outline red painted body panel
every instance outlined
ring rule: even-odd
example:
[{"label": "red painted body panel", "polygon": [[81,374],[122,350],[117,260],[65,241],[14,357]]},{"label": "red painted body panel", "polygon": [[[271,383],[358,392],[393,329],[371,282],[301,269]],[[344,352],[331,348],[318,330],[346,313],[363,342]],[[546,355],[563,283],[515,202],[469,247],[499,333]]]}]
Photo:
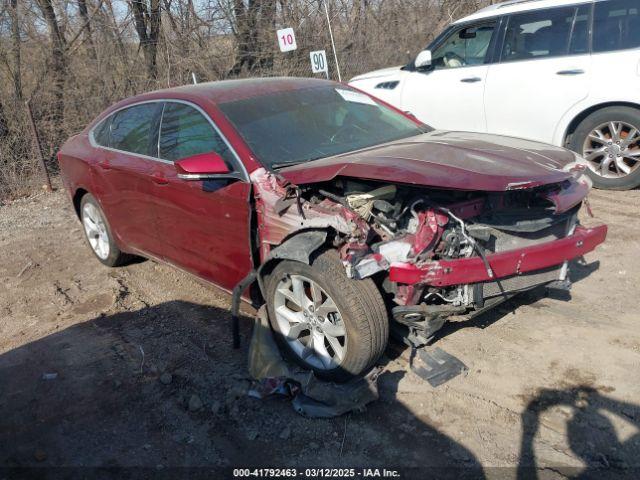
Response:
[{"label": "red painted body panel", "polygon": [[[601,226],[594,228],[578,227],[573,235],[552,242],[486,256],[496,278],[502,278],[548,268],[559,265],[566,261],[577,258],[595,249],[596,246],[604,242],[607,232],[607,226]],[[405,284],[426,284],[438,287],[492,281],[496,279],[489,276],[482,260],[478,257],[472,257],[463,259],[429,262],[421,266],[407,263],[393,264],[390,269],[390,281]]]},{"label": "red painted body panel", "polygon": [[93,166],[93,185],[102,187],[90,190],[98,200],[110,224],[127,251],[141,251],[157,257],[161,256],[162,246],[155,223],[152,219],[156,200],[155,190],[156,186],[152,179],[156,162],[130,154],[100,149],[93,149],[95,162]]},{"label": "red painted body panel", "polygon": [[160,182],[154,186],[153,212],[161,253],[161,258],[227,290],[231,290],[252,268],[249,231],[251,213],[249,199],[250,187],[248,183],[232,180],[187,181],[179,178],[174,165],[156,162],[155,173]]},{"label": "red painted body panel", "polygon": [[175,168],[179,173],[192,174],[224,174],[229,172],[229,169],[223,159],[217,153],[212,152],[195,155],[175,162]]},{"label": "red painted body panel", "polygon": [[218,109],[208,94],[211,84],[152,92],[127,99],[114,105],[102,113],[79,135],[68,140],[60,151],[61,171],[72,197],[79,187],[93,194],[103,209],[118,243],[123,251],[147,255],[176,265],[229,291],[252,269],[250,234],[249,184],[238,181],[225,182],[221,187],[212,182],[178,180],[175,165],[156,161],[150,158],[94,147],[89,143],[88,132],[104,118],[116,110],[140,102],[164,99],[182,100],[197,105],[210,117],[232,146],[249,172],[259,167],[248,147]]},{"label": "red painted body panel", "polygon": [[[146,254],[174,264],[228,290],[232,289],[254,266],[251,254],[251,216],[256,213],[260,260],[264,260],[271,249],[299,230],[310,229],[333,229],[349,238],[349,250],[367,249],[366,240],[371,225],[353,211],[327,199],[312,206],[308,202],[301,206],[304,218],[295,207],[278,213],[274,207],[287,190],[276,176],[266,171],[242,138],[216,105],[259,95],[327,85],[325,80],[299,79],[256,79],[202,84],[152,92],[127,99],[106,110],[79,135],[71,138],[61,149],[59,158],[64,182],[72,197],[80,188],[93,194],[102,207],[122,251]],[[281,170],[282,177],[297,185],[327,181],[339,176],[345,176],[444,189],[502,191],[573,180],[572,175],[561,170],[575,159],[567,150],[516,139],[455,132],[434,132],[421,136]],[[91,146],[88,131],[109,114],[130,104],[163,99],[181,100],[197,105],[212,120],[234,149],[250,178],[247,182],[237,180],[193,181],[179,179],[175,165],[150,158]],[[510,275],[517,269],[522,272],[560,263],[592,249],[605,238],[606,227],[594,230],[579,229],[571,239],[558,241],[541,250],[531,247],[493,256],[490,260],[498,275]],[[442,268],[395,263],[391,269],[392,280],[408,284],[428,281],[435,285],[463,284],[483,281],[484,267],[478,258],[436,263]],[[582,186],[574,186],[550,198],[561,212],[579,203],[587,193]],[[472,200],[450,207],[462,219],[475,217],[483,207],[482,201]],[[429,229],[420,232],[419,244],[425,246],[439,229],[432,221]],[[196,159],[186,170],[199,174],[200,161]],[[252,213],[250,200],[252,192],[256,211]],[[575,244],[579,236],[584,237],[581,247]]]},{"label": "red painted body panel", "polygon": [[554,204],[556,213],[564,213],[582,202],[588,195],[590,187],[586,182],[572,182],[568,187],[560,191],[556,191],[547,195],[547,198]]},{"label": "red painted body panel", "polygon": [[328,181],[338,176],[343,176],[449,189],[488,191],[503,191],[520,187],[524,184],[529,188],[535,186],[561,182],[571,178],[571,174],[560,170],[576,158],[567,150],[525,140],[469,133],[437,131],[420,136],[394,142],[360,151],[297,165],[281,170],[281,174],[294,184],[306,184]]}]

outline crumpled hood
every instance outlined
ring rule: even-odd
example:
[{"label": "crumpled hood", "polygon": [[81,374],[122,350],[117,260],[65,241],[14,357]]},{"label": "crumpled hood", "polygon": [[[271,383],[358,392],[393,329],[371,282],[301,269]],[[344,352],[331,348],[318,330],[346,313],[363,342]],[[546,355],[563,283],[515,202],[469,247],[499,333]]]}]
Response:
[{"label": "crumpled hood", "polygon": [[393,75],[396,76],[401,70],[402,66],[395,66],[397,67],[392,67],[373,71],[363,74],[357,76],[351,79],[349,82],[351,85],[351,82],[372,79],[386,77]]},{"label": "crumpled hood", "polygon": [[451,189],[493,191],[503,191],[562,182],[573,176],[562,170],[566,165],[575,161],[575,155],[566,149],[521,139],[491,135],[462,132],[436,131],[351,153],[308,162],[280,170],[281,175],[292,183],[300,185],[328,181],[339,176]]}]

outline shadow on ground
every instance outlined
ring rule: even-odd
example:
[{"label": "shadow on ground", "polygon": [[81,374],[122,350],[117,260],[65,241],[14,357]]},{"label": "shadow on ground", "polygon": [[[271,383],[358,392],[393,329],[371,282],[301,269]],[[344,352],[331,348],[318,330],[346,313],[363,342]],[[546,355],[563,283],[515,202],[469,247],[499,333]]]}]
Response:
[{"label": "shadow on ground", "polygon": [[[407,468],[405,478],[425,478],[425,473],[438,476],[482,478],[491,469],[483,469],[475,454],[441,431],[441,419],[418,415],[397,399],[398,387],[406,372],[384,372],[379,380],[381,398],[363,412],[328,420],[305,419],[294,412],[287,399],[277,397],[261,401],[246,396],[249,381],[246,369],[248,341],[253,323],[248,317],[241,318],[242,349],[232,349],[229,311],[183,301],[172,301],[141,309],[93,318],[0,355],[0,478],[4,478],[1,470],[51,466],[115,468],[114,478],[120,478],[120,467],[144,467],[176,477],[174,467],[196,467],[229,473],[232,467],[273,467],[314,466]],[[606,411],[640,428],[640,407],[614,400],[589,386],[537,391],[522,414],[523,434],[517,468],[519,478],[536,478],[540,473],[536,468],[552,469],[536,458],[536,445],[546,411],[563,405],[573,412],[566,420],[567,443],[573,455],[590,468],[609,468],[608,473],[632,465],[640,455],[640,436],[619,439]],[[507,306],[501,312],[485,314],[498,319],[516,306]],[[593,470],[572,470],[574,476],[589,476]],[[468,417],[461,425],[470,425]]]},{"label": "shadow on ground", "polygon": [[384,373],[380,379],[381,399],[364,412],[330,420],[313,420],[297,416],[285,398],[274,398],[261,401],[247,397],[246,351],[252,321],[242,318],[243,347],[239,350],[232,350],[228,311],[181,301],[174,301],[134,311],[94,318],[0,355],[0,467],[83,466],[119,467],[142,466],[161,470],[172,467],[305,466],[422,467],[462,467],[475,477],[482,476],[480,465],[472,453],[415,415],[396,399],[398,384],[404,373]]},{"label": "shadow on ground", "polygon": [[[534,289],[520,294],[491,309],[468,320],[446,323],[443,328],[436,333],[431,343],[436,343],[437,341],[462,329],[471,328],[475,328],[484,329],[494,324],[509,314],[512,314],[518,308],[525,305],[531,305],[549,296],[548,290],[544,287],[539,287]],[[581,260],[572,262],[569,271],[569,278],[572,283],[577,283],[585,279],[600,268],[600,261],[595,261],[588,264]],[[571,297],[568,295],[558,299],[558,301],[570,301]]]},{"label": "shadow on ground", "polygon": [[[530,467],[537,466],[535,450],[535,441],[541,427],[543,414],[554,407],[564,407],[569,413],[566,425],[567,439],[571,452],[584,463],[585,468],[555,468],[561,474],[574,478],[636,478],[640,472],[637,462],[640,455],[640,409],[637,405],[612,399],[600,393],[591,386],[580,386],[573,388],[559,390],[551,389],[542,389],[528,404],[522,414],[523,437],[521,441],[518,480],[540,478],[539,472]],[[636,432],[627,438],[621,439],[612,421],[613,416],[631,424]]]}]

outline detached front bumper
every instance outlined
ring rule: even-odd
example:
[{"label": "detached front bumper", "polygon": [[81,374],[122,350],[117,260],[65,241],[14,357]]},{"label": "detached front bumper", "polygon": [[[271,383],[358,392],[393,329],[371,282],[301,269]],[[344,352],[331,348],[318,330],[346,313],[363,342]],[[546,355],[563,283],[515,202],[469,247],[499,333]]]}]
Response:
[{"label": "detached front bumper", "polygon": [[495,277],[490,277],[485,265],[481,258],[475,257],[452,260],[445,260],[429,262],[419,265],[407,263],[395,263],[391,265],[389,279],[393,282],[404,284],[425,284],[440,287],[486,282],[545,269],[562,264],[566,261],[572,260],[592,251],[605,240],[607,233],[607,225],[592,228],[578,227],[573,234],[565,238],[546,243],[514,250],[487,255],[488,262]]}]

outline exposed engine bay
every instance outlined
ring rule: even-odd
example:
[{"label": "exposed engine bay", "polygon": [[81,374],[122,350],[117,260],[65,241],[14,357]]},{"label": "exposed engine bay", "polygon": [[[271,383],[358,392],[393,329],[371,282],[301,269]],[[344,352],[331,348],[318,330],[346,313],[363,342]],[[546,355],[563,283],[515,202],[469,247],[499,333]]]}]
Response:
[{"label": "exposed engine bay", "polygon": [[590,186],[573,179],[555,184],[497,192],[448,190],[340,177],[328,182],[299,186],[293,185],[271,173],[262,172],[256,178],[257,211],[261,216],[260,248],[263,260],[268,257],[270,249],[290,237],[292,233],[312,229],[330,229],[329,243],[340,252],[347,276],[354,279],[372,278],[385,296],[400,335],[414,346],[424,345],[434,333],[442,327],[448,317],[481,311],[505,300],[519,292],[553,282],[567,286],[567,261],[562,259],[545,268],[520,268],[527,262],[525,252],[512,270],[493,270],[507,260],[500,256],[514,251],[528,252],[533,247],[564,239],[573,234],[578,226],[578,213]]}]

